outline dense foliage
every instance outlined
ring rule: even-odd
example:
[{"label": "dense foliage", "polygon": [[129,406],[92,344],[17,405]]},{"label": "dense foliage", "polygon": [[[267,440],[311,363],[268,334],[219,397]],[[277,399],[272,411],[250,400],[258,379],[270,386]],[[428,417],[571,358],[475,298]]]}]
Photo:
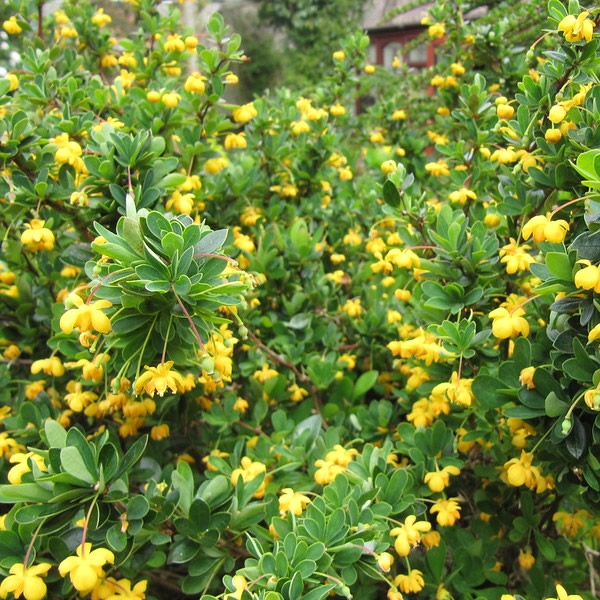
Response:
[{"label": "dense foliage", "polygon": [[[39,1],[14,2],[2,28],[21,53],[21,64],[0,81],[0,345],[0,472],[0,597],[34,600],[82,597],[105,600],[159,598],[318,600],[328,598],[592,599],[598,590],[600,444],[600,262],[599,223],[600,158],[597,8],[549,0],[542,26],[525,48],[496,45],[497,36],[510,33],[511,19],[464,21],[460,3],[439,2],[429,10],[427,35],[439,45],[436,67],[413,74],[397,56],[393,73],[366,63],[367,36],[351,32],[334,52],[320,82],[300,96],[284,88],[237,107],[222,99],[244,61],[242,40],[215,14],[201,36],[182,29],[177,7],[161,16],[155,0],[131,0],[135,33],[118,40],[111,36],[111,15],[79,0],[37,22]],[[356,111],[368,94],[375,102],[366,111]]]}]

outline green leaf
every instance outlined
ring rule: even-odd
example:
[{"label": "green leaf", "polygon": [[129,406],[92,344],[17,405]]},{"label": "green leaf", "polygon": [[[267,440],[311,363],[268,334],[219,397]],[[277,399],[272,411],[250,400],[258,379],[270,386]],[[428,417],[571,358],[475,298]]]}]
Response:
[{"label": "green leaf", "polygon": [[0,503],[11,504],[22,502],[38,502],[42,503],[50,501],[54,495],[51,490],[44,489],[35,483],[21,483],[23,484],[0,485]]},{"label": "green leaf", "polygon": [[190,465],[184,461],[178,461],[177,468],[172,474],[172,480],[173,488],[179,491],[179,505],[185,515],[189,515],[189,511],[194,497],[194,480],[192,471]]},{"label": "green leaf", "polygon": [[324,600],[329,594],[331,590],[335,588],[335,585],[331,584],[324,584],[326,585],[321,585],[313,589],[306,593],[302,596],[302,600]]},{"label": "green leaf", "polygon": [[383,198],[386,204],[387,204],[393,208],[398,208],[401,203],[401,197],[399,192],[395,184],[391,180],[386,180],[383,185]]},{"label": "green leaf", "polygon": [[554,546],[552,542],[543,535],[535,528],[533,528],[533,531],[537,547],[543,557],[547,560],[553,562],[556,558],[556,551]]},{"label": "green leaf", "polygon": [[472,384],[472,392],[477,402],[485,409],[496,409],[510,402],[514,402],[514,394],[509,393],[504,382],[494,377],[486,375],[477,375]]},{"label": "green leaf", "polygon": [[87,484],[92,485],[97,482],[97,478],[89,471],[81,454],[77,447],[73,446],[68,446],[61,449],[60,454],[61,463],[63,470],[77,479]]},{"label": "green leaf", "polygon": [[52,419],[47,419],[44,424],[44,431],[47,443],[49,447],[63,448],[66,444],[67,436],[67,432],[61,424]]},{"label": "green leaf", "polygon": [[559,252],[548,252],[545,256],[545,261],[549,271],[557,278],[566,281],[572,281],[572,266],[567,254]]},{"label": "green leaf", "polygon": [[379,372],[375,370],[371,370],[361,374],[354,385],[354,389],[352,395],[352,399],[353,401],[364,395],[368,391],[374,386],[376,382],[379,375]]},{"label": "green leaf", "polygon": [[119,465],[119,467],[113,478],[113,479],[117,479],[130,470],[140,459],[144,453],[148,440],[148,436],[144,435],[135,441],[123,457]]},{"label": "green leaf", "polygon": [[145,517],[148,512],[150,507],[149,502],[145,496],[139,494],[132,497],[128,502],[126,507],[126,511],[128,520],[141,519]]}]

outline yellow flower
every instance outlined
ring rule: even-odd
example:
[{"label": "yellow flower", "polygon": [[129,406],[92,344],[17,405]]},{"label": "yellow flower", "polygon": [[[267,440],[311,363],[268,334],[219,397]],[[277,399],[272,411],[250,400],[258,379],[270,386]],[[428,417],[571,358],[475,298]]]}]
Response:
[{"label": "yellow flower", "polygon": [[548,117],[552,123],[557,124],[561,122],[565,119],[567,112],[564,107],[559,104],[552,106],[549,112]]},{"label": "yellow flower", "polygon": [[344,106],[338,103],[336,103],[330,107],[329,111],[332,116],[342,116],[346,114],[346,110]]},{"label": "yellow flower", "polygon": [[[241,476],[242,481],[248,482],[266,473],[266,464],[257,461],[253,461],[248,457],[246,456],[241,458],[241,467],[237,468],[232,472],[230,480],[234,486]],[[267,480],[266,476],[257,491],[253,495],[253,497],[259,499],[264,497]]]},{"label": "yellow flower", "polygon": [[178,103],[181,98],[180,94],[173,92],[166,92],[161,96],[161,101],[166,107],[171,108],[175,108],[178,104]]},{"label": "yellow flower", "polygon": [[63,375],[65,371],[64,366],[60,358],[55,356],[45,359],[40,359],[33,362],[30,368],[32,374],[43,372],[47,375],[50,375],[55,377],[59,377]]},{"label": "yellow flower", "polygon": [[205,84],[204,82],[206,78],[199,73],[200,72],[196,72],[188,77],[184,85],[185,91],[200,94],[204,93],[205,89]]},{"label": "yellow flower", "polygon": [[159,425],[153,426],[150,433],[150,437],[154,440],[161,440],[169,437],[170,433],[170,429],[168,424],[163,424]]},{"label": "yellow flower", "polygon": [[380,166],[381,171],[386,175],[394,173],[397,169],[397,165],[396,161],[392,160],[385,160]]},{"label": "yellow flower", "polygon": [[172,34],[167,36],[167,41],[163,45],[163,49],[167,52],[182,52],[186,49],[184,40],[182,40],[180,34]]},{"label": "yellow flower", "polygon": [[248,582],[243,576],[239,575],[232,576],[232,583],[235,589],[234,593],[230,593],[225,596],[226,600],[240,600],[244,591],[244,590],[248,589]]},{"label": "yellow flower", "polygon": [[530,570],[535,563],[535,558],[531,553],[530,549],[526,549],[525,551],[521,549],[519,552],[518,560],[521,567],[526,570]]},{"label": "yellow flower", "polygon": [[107,315],[101,310],[112,306],[111,302],[103,299],[95,302],[85,303],[81,297],[75,294],[71,294],[68,298],[69,302],[76,306],[68,310],[61,317],[59,325],[64,334],[70,334],[76,327],[80,332],[97,331],[100,333],[109,333],[111,329],[111,322]]},{"label": "yellow flower", "polygon": [[282,515],[290,511],[296,516],[301,515],[303,511],[310,502],[311,501],[309,497],[299,492],[294,492],[292,488],[284,488],[280,491],[283,492],[279,498],[279,510]]},{"label": "yellow flower", "polygon": [[533,236],[534,241],[538,243],[548,241],[554,243],[560,243],[565,239],[566,233],[570,228],[568,222],[561,219],[556,221],[552,221],[543,215],[537,215],[532,218],[523,226],[522,233],[524,239],[527,240]]},{"label": "yellow flower", "polygon": [[383,552],[376,557],[377,562],[379,567],[383,572],[387,573],[390,571],[395,559],[393,555],[387,552]]},{"label": "yellow flower", "polygon": [[237,123],[245,123],[249,121],[253,118],[257,116],[257,112],[255,108],[253,103],[251,102],[238,107],[232,111],[232,116],[233,120]]},{"label": "yellow flower", "polygon": [[460,517],[460,512],[461,508],[456,498],[452,498],[448,499],[441,499],[437,501],[431,509],[431,513],[437,513],[436,519],[438,524],[442,526],[452,526]]},{"label": "yellow flower", "polygon": [[429,487],[432,492],[441,492],[449,485],[450,475],[456,475],[460,474],[460,470],[457,466],[449,465],[442,469],[431,472],[425,473],[424,481]]},{"label": "yellow flower", "polygon": [[333,56],[334,59],[339,61],[344,60],[345,56],[345,52],[341,50],[337,50],[339,51],[335,51],[332,56]]},{"label": "yellow flower", "polygon": [[592,290],[597,293],[600,293],[600,268],[594,265],[591,265],[590,261],[584,259],[577,262],[586,265],[586,266],[578,271],[577,272],[574,277],[574,282],[576,287],[586,290]]},{"label": "yellow flower", "polygon": [[299,402],[309,395],[309,392],[305,389],[301,387],[295,383],[291,385],[286,390],[290,392],[290,400],[294,402]]},{"label": "yellow flower", "polygon": [[108,15],[104,13],[104,9],[100,8],[91,18],[92,23],[101,28],[108,24],[112,22],[112,18]]},{"label": "yellow flower", "polygon": [[22,596],[27,600],[41,600],[45,597],[47,589],[42,577],[46,576],[51,566],[49,563],[41,563],[38,565],[27,567],[22,563],[17,563],[12,565],[9,571],[10,574],[4,579],[0,585],[0,597],[6,598],[8,593],[12,593],[16,599]]},{"label": "yellow flower", "polygon": [[401,592],[408,593],[416,593],[422,590],[424,586],[424,582],[421,571],[416,569],[411,569],[407,575],[401,574],[394,579],[393,583]]},{"label": "yellow flower", "polygon": [[511,119],[515,112],[513,107],[507,104],[501,104],[496,107],[496,112],[498,117],[502,119]]},{"label": "yellow flower", "polygon": [[495,337],[499,339],[506,339],[522,335],[526,337],[529,335],[529,324],[523,316],[525,313],[523,309],[518,308],[510,312],[505,308],[501,307],[490,312],[489,317],[493,320],[492,325],[492,332]]},{"label": "yellow flower", "polygon": [[102,567],[107,563],[114,564],[114,555],[110,550],[103,548],[98,548],[92,551],[92,544],[88,542],[77,547],[76,554],[78,555],[68,557],[59,564],[59,573],[64,578],[68,573],[71,581],[75,589],[79,591],[82,596],[92,591],[97,584],[99,579],[104,575]]},{"label": "yellow flower", "polygon": [[160,101],[161,96],[160,92],[159,92],[155,90],[151,90],[147,92],[146,97],[148,101],[152,103],[156,103]]},{"label": "yellow flower", "polygon": [[442,160],[430,162],[425,165],[425,169],[432,175],[436,177],[443,176],[449,176],[450,172],[446,163],[443,159]]},{"label": "yellow flower", "polygon": [[522,450],[520,458],[514,458],[506,462],[503,467],[503,471],[507,483],[515,487],[519,487],[525,485],[531,489],[535,489],[541,476],[539,469],[532,465],[533,459],[533,454]]},{"label": "yellow flower", "polygon": [[94,590],[92,596],[92,600],[144,600],[147,586],[147,580],[143,580],[135,584],[132,589],[131,580],[125,579],[117,580],[111,577],[107,577]]},{"label": "yellow flower", "polygon": [[458,190],[454,191],[449,194],[449,198],[452,202],[457,203],[463,205],[469,200],[477,200],[477,194],[470,189],[463,187]]},{"label": "yellow flower", "polygon": [[556,584],[557,598],[549,598],[546,600],[583,600],[581,596],[573,594],[568,594],[565,588],[561,584]]},{"label": "yellow flower", "polygon": [[534,259],[527,251],[530,250],[530,246],[526,244],[519,246],[516,240],[510,237],[510,243],[502,247],[499,253],[502,263],[506,264],[506,270],[508,274],[513,274],[519,271],[524,271],[529,270],[529,268]]},{"label": "yellow flower", "polygon": [[54,247],[55,237],[52,231],[45,227],[45,220],[33,219],[24,226],[28,229],[22,233],[20,239],[22,244],[27,247],[30,251],[35,252],[42,250],[51,251]]},{"label": "yellow flower", "polygon": [[228,166],[229,162],[225,157],[218,157],[214,158],[211,158],[206,161],[205,166],[205,170],[209,173],[214,175],[218,173],[222,170]]},{"label": "yellow flower", "polygon": [[589,14],[586,10],[576,17],[573,15],[568,15],[561,20],[558,26],[558,30],[563,32],[565,40],[569,42],[577,42],[585,39],[586,42],[590,42],[593,35],[593,30],[595,26],[595,22],[587,18]]},{"label": "yellow flower", "polygon": [[421,533],[428,532],[431,528],[431,524],[427,521],[417,521],[416,515],[409,515],[401,525],[392,529],[389,534],[395,537],[394,546],[396,551],[399,556],[408,556],[412,547],[414,547],[421,541]]},{"label": "yellow flower", "polygon": [[20,26],[17,21],[16,16],[12,16],[8,20],[3,21],[3,28],[9,35],[13,35],[18,34],[22,32],[22,28]]},{"label": "yellow flower", "polygon": [[534,389],[535,385],[533,381],[535,370],[535,366],[530,366],[521,370],[519,378],[520,383],[525,386],[529,389]]},{"label": "yellow flower", "polygon": [[139,376],[134,385],[135,393],[139,394],[143,391],[153,397],[155,393],[162,397],[168,388],[173,394],[185,392],[185,382],[182,376],[176,371],[170,370],[175,361],[168,361],[160,364],[156,367],[143,366],[146,372]]},{"label": "yellow flower", "polygon": [[225,137],[224,144],[225,149],[242,149],[247,147],[247,143],[244,133],[234,134],[236,133],[230,133]]},{"label": "yellow flower", "polygon": [[560,129],[548,129],[545,133],[545,138],[547,142],[551,144],[555,144],[559,142],[562,138],[562,133]]},{"label": "yellow flower", "polygon": [[443,37],[445,34],[445,27],[444,23],[436,23],[428,26],[428,34],[430,37],[438,39]]},{"label": "yellow flower", "polygon": [[587,526],[586,520],[591,518],[591,515],[585,510],[580,509],[573,513],[561,511],[554,513],[552,520],[558,523],[558,528],[561,534],[571,538],[577,537],[581,531],[585,530]]}]

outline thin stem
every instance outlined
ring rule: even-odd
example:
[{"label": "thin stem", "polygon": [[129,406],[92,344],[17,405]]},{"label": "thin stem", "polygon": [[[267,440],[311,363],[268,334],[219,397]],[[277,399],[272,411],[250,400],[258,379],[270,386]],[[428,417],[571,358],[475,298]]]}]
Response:
[{"label": "thin stem", "polygon": [[555,208],[549,215],[550,220],[556,213],[563,209],[572,204],[574,204],[582,200],[586,200],[590,198],[590,196],[584,195],[584,196],[573,199]]},{"label": "thin stem", "polygon": [[204,344],[193,320],[187,309],[182,301],[178,295],[172,287],[173,293],[189,324],[199,345],[202,352],[207,352]]},{"label": "thin stem", "polygon": [[153,333],[155,323],[158,317],[158,314],[156,314],[153,321],[151,326],[149,329],[140,351],[139,356],[138,363],[136,369],[136,375],[135,377],[136,381],[139,376],[140,371],[144,353],[151,334]]},{"label": "thin stem", "polygon": [[170,316],[166,334],[165,337],[161,359],[161,363],[165,363],[167,347],[172,323],[173,321],[173,316],[171,313]]},{"label": "thin stem", "polygon": [[26,553],[24,558],[23,565],[26,570],[28,568],[29,560],[33,547],[33,546],[40,531],[45,522],[46,519],[43,519],[40,523],[36,529],[33,534],[30,542],[28,545]]},{"label": "thin stem", "polygon": [[85,545],[87,533],[92,511],[94,508],[98,499],[99,495],[97,494],[93,498],[85,518],[83,529],[81,545],[81,558],[84,558],[85,552]]}]

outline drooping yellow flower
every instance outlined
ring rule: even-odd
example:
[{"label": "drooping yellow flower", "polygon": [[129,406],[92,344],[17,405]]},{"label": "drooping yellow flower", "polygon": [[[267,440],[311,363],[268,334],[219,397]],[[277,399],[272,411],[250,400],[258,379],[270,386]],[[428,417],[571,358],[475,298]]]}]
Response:
[{"label": "drooping yellow flower", "polygon": [[587,18],[590,12],[584,11],[576,17],[573,15],[568,15],[561,20],[558,26],[558,30],[562,32],[566,41],[571,42],[576,42],[584,40],[589,43],[592,38],[595,25],[594,21]]},{"label": "drooping yellow flower", "polygon": [[519,308],[510,312],[506,308],[500,307],[490,312],[489,317],[493,320],[492,325],[492,332],[495,337],[499,339],[508,339],[519,335],[528,336],[530,327],[528,321],[522,316],[526,313],[523,309]]},{"label": "drooping yellow flower", "polygon": [[537,215],[532,218],[523,226],[522,233],[524,239],[527,240],[531,237],[538,243],[545,241],[555,243],[559,243],[563,241],[570,227],[567,221],[562,219],[554,221],[543,215]]},{"label": "drooping yellow flower", "polygon": [[410,552],[411,548],[415,547],[421,541],[421,533],[428,532],[431,528],[431,524],[427,521],[417,521],[416,515],[409,515],[401,525],[392,529],[389,534],[395,537],[394,546],[399,556],[407,556]]},{"label": "drooping yellow flower", "polygon": [[299,492],[294,492],[293,488],[283,488],[281,491],[281,495],[279,498],[279,510],[282,515],[290,511],[296,516],[301,515],[306,507],[311,501],[309,497]]},{"label": "drooping yellow flower", "polygon": [[167,361],[155,367],[143,366],[146,372],[139,376],[134,385],[135,394],[140,394],[143,390],[152,397],[157,393],[161,398],[168,389],[172,394],[185,392],[185,381],[181,374],[171,369],[175,361]]},{"label": "drooping yellow flower", "polygon": [[8,19],[3,22],[3,27],[4,31],[10,35],[15,35],[21,33],[22,29],[17,20],[16,16],[13,15]]},{"label": "drooping yellow flower", "polygon": [[600,293],[600,269],[597,265],[592,265],[590,261],[585,259],[583,259],[577,262],[586,266],[575,273],[574,282],[576,287],[586,290],[592,290],[597,293]]},{"label": "drooping yellow flower", "polygon": [[460,474],[460,469],[453,465],[449,465],[439,470],[429,472],[425,474],[424,481],[433,492],[441,492],[449,485],[450,479],[450,475],[456,475]]},{"label": "drooping yellow flower", "polygon": [[17,563],[12,565],[9,571],[9,575],[4,579],[0,585],[0,597],[5,599],[10,592],[18,599],[22,596],[27,600],[41,600],[45,597],[47,590],[46,585],[42,578],[46,576],[51,566],[49,563],[42,563],[28,567],[21,563]]},{"label": "drooping yellow flower", "polygon": [[55,237],[52,231],[45,227],[45,220],[33,219],[30,222],[25,224],[26,230],[21,235],[21,242],[29,251],[36,252],[42,250],[51,251],[54,247]]},{"label": "drooping yellow flower", "polygon": [[416,593],[422,590],[424,586],[424,581],[421,570],[411,569],[408,574],[400,574],[393,580],[393,584],[402,592],[407,593]]},{"label": "drooping yellow flower", "polygon": [[523,550],[522,548],[519,552],[518,560],[521,567],[526,570],[530,570],[535,563],[535,558],[529,549]]},{"label": "drooping yellow flower", "polygon": [[445,34],[445,23],[434,23],[428,27],[428,35],[433,38],[437,39],[442,38]]},{"label": "drooping yellow flower", "polygon": [[76,294],[71,294],[67,300],[76,307],[68,310],[62,315],[59,324],[59,325],[64,334],[70,334],[75,328],[81,332],[94,331],[105,334],[110,332],[111,328],[111,323],[109,317],[101,310],[113,306],[110,301],[102,299],[95,302],[85,303],[81,297]]},{"label": "drooping yellow flower", "polygon": [[91,21],[97,26],[101,28],[112,22],[112,19],[110,15],[104,13],[104,8],[99,8],[96,13],[92,16]]},{"label": "drooping yellow flower", "polygon": [[98,548],[92,551],[92,544],[88,542],[77,547],[75,556],[66,557],[59,565],[59,572],[62,577],[69,575],[73,587],[83,595],[87,594],[92,591],[97,584],[99,580],[104,574],[102,567],[107,563],[114,564],[115,557],[111,551],[105,548]]},{"label": "drooping yellow flower", "polygon": [[442,526],[452,526],[460,517],[460,512],[461,508],[458,502],[458,498],[451,498],[449,499],[440,499],[434,504],[430,511],[433,514],[437,513],[436,519],[438,524]]},{"label": "drooping yellow flower", "polygon": [[232,116],[233,120],[237,123],[245,123],[249,121],[258,115],[258,113],[252,102],[240,106],[232,111]]},{"label": "drooping yellow flower", "polygon": [[199,94],[203,94],[205,90],[205,82],[206,78],[198,72],[195,72],[190,75],[185,82],[184,87],[185,91]]}]

